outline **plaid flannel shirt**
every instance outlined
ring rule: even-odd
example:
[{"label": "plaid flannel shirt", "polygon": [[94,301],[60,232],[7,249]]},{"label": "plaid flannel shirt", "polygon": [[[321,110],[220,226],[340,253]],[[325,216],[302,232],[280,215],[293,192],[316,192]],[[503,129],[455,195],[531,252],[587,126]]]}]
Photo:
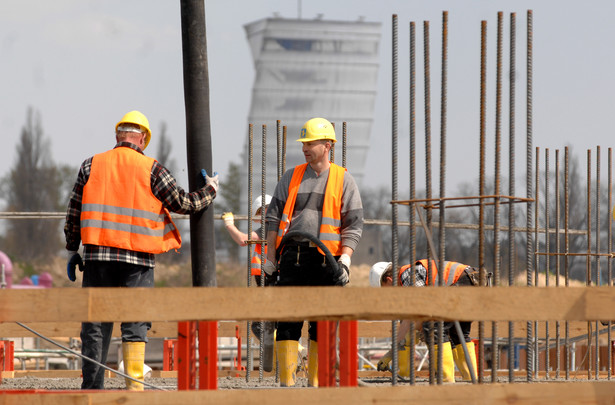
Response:
[{"label": "plaid flannel shirt", "polygon": [[[169,211],[181,214],[188,214],[200,211],[209,206],[215,197],[216,193],[212,186],[208,186],[188,194],[178,185],[176,180],[165,167],[156,161],[152,166],[150,175],[151,179],[151,188],[153,193]],[[73,188],[69,201],[64,231],[66,240],[66,249],[70,251],[77,251],[81,242],[80,223],[82,197],[84,187],[90,176],[92,156],[82,163],[77,180]],[[112,247],[92,245],[84,245],[84,261],[92,260],[99,261],[119,261],[153,268],[155,264],[155,255],[150,253],[134,251]],[[128,147],[137,151],[143,153],[136,145],[126,142],[120,142],[115,147]]]}]

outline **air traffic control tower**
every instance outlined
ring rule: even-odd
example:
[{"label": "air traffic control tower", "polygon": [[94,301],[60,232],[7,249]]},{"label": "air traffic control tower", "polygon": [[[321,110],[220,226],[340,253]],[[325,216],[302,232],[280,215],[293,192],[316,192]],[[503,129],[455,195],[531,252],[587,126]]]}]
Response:
[{"label": "air traffic control tower", "polygon": [[[311,19],[266,18],[248,24],[244,26],[253,57],[256,71],[248,120],[253,126],[253,196],[261,194],[262,138],[262,124],[267,125],[266,164],[267,193],[272,195],[277,181],[277,154],[276,121],[287,127],[286,170],[305,162],[300,146],[296,141],[304,121],[314,117],[326,118],[335,124],[337,141],[335,155],[335,163],[342,165],[342,123],[347,122],[347,167],[360,185],[366,169],[365,165],[373,122],[379,64],[380,23],[361,21],[332,21],[319,18]],[[243,162],[248,162],[248,135],[246,134]]]}]

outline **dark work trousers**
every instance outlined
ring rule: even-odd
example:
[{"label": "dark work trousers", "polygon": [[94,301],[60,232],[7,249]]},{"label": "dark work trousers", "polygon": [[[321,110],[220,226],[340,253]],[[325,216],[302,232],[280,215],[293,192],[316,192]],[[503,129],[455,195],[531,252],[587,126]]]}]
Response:
[{"label": "dark work trousers", "polygon": [[[122,262],[100,261],[87,261],[84,266],[82,287],[154,287],[154,268],[130,264]],[[80,335],[82,343],[82,354],[105,365],[112,334],[113,326],[112,322],[106,323],[83,323]],[[83,379],[81,389],[104,389],[104,373],[105,369],[84,359],[82,366]],[[147,332],[151,327],[151,322],[122,322],[121,326],[122,342],[147,342]],[[135,305],[142,305],[142,303],[135,303]]]},{"label": "dark work trousers", "polygon": [[[334,286],[333,278],[334,270],[324,256],[314,247],[308,247],[307,243],[303,245],[285,246],[279,262],[279,278],[277,286]],[[301,336],[301,332],[303,325],[303,321],[299,322],[278,322],[276,337],[276,341],[291,340],[299,340]],[[317,341],[317,321],[311,321],[308,330],[310,340]],[[311,303],[305,302],[297,302],[297,305],[308,305]]]},{"label": "dark work trousers", "polygon": [[[451,342],[453,348],[462,343],[456,330],[454,322],[443,322],[443,342]],[[464,272],[455,283],[448,287],[465,286],[474,286],[468,274]],[[459,322],[465,342],[470,342],[471,322]],[[423,322],[423,331],[425,339],[429,336],[430,330],[429,326],[430,322]],[[434,343],[437,344],[437,322],[434,322],[435,333],[434,338]]]}]

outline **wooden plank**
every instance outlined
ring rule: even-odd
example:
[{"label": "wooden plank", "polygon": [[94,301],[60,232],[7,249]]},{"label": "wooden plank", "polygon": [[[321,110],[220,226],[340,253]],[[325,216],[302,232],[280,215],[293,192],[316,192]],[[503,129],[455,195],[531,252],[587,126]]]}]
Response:
[{"label": "wooden plank", "polygon": [[390,404],[406,404],[410,402],[424,404],[509,404],[513,403],[543,405],[569,403],[597,404],[612,403],[615,393],[615,382],[568,382],[555,383],[476,384],[420,385],[411,386],[405,385],[391,386],[351,387],[308,389],[289,388],[281,389],[168,391],[147,391],[142,392],[120,391],[92,391],[58,392],[38,390],[31,393],[14,393],[0,396],[0,405],[63,405],[68,403],[76,405],[88,405],[120,403],[124,405],[166,405],[172,403],[179,403],[186,405],[209,403],[217,403],[285,405],[336,403],[369,404],[385,403]]},{"label": "wooden plank", "polygon": [[[324,287],[244,288],[196,288],[115,289],[111,288],[57,288],[32,290],[10,289],[0,290],[0,322],[12,321],[27,322],[87,321],[92,322],[135,321],[146,319],[154,321],[211,320],[244,320],[253,319],[276,320],[339,320],[346,319],[379,320],[407,318],[419,320],[432,319],[454,320],[517,321],[535,320],[540,321],[568,320],[577,321],[615,319],[615,289],[608,287],[570,287],[566,288],[546,287],[481,287],[457,289],[432,287],[418,288],[346,288]],[[243,297],[241,304],[236,301],[238,296]]]},{"label": "wooden plank", "polygon": [[[79,338],[80,322],[32,322],[25,325],[47,337],[53,338],[64,337],[70,337]],[[359,337],[370,338],[391,338],[391,321],[359,321]],[[172,339],[177,337],[177,322],[165,322],[160,321],[152,323],[152,327],[148,333],[149,338],[168,338]],[[0,338],[36,337],[36,335],[13,322],[0,322]],[[246,332],[246,321],[219,321],[218,337],[236,337],[235,326],[239,326],[239,336],[245,340]],[[569,322],[569,338],[587,334],[587,322]],[[527,336],[527,322],[513,322],[514,337],[523,338]],[[499,321],[498,326],[498,338],[508,338],[508,322]],[[492,322],[487,322],[485,326],[485,337],[489,339],[492,335]],[[545,337],[545,322],[538,322],[538,337]],[[115,322],[112,336],[121,337],[120,322]],[[471,336],[478,338],[478,322],[473,322]],[[549,325],[551,339],[555,338],[555,322],[551,321]],[[560,322],[560,338],[564,338],[564,322]],[[307,336],[307,326],[302,334]],[[258,338],[252,334],[252,338]]]}]

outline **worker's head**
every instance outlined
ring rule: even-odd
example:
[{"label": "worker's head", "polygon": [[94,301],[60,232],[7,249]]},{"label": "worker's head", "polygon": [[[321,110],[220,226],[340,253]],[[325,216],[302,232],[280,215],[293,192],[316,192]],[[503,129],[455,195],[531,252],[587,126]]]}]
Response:
[{"label": "worker's head", "polygon": [[393,286],[392,277],[392,262],[378,262],[371,267],[370,272],[369,281],[370,279],[370,285],[374,287],[387,286]]},{"label": "worker's head", "polygon": [[123,117],[116,125],[116,139],[118,142],[125,141],[133,142],[143,150],[148,146],[151,138],[151,133],[148,120],[145,115],[138,111],[131,111],[126,114]]},{"label": "worker's head", "polygon": [[[263,205],[262,196],[258,196],[254,201],[252,209],[253,209],[253,219],[256,223],[256,221],[260,221]],[[272,198],[269,194],[265,194],[265,201],[264,208],[266,213],[267,208],[270,203]]]},{"label": "worker's head", "polygon": [[314,163],[328,161],[331,148],[336,141],[333,125],[328,120],[321,118],[312,118],[305,123],[301,130],[298,141],[303,143],[302,150],[307,163]]}]

